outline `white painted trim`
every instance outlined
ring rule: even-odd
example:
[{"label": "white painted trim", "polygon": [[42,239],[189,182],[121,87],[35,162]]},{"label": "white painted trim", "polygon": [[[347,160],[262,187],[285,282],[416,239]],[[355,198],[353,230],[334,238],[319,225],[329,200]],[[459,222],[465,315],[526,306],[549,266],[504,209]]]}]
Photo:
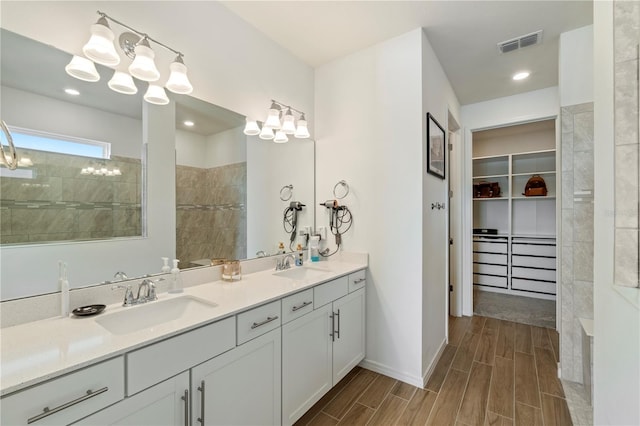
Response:
[{"label": "white painted trim", "polygon": [[422,384],[421,388],[425,388],[429,378],[433,372],[445,349],[448,341],[448,339],[441,343],[440,347],[436,355],[429,365],[427,369],[423,374],[422,380]]},{"label": "white painted trim", "polygon": [[556,295],[537,293],[525,291],[516,290],[512,289],[505,289],[487,286],[477,285],[473,285],[473,288],[481,291],[493,293],[497,293],[511,295],[520,296],[539,299],[556,301]]},{"label": "white painted trim", "polygon": [[417,387],[424,388],[423,380],[421,377],[408,374],[398,371],[392,368],[377,362],[365,359],[358,364],[361,367],[372,371],[392,378]]}]

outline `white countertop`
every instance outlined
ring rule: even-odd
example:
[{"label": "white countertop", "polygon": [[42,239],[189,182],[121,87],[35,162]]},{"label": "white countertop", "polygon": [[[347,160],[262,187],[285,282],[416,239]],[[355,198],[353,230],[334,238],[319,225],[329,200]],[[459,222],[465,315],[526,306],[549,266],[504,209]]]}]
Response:
[{"label": "white countertop", "polygon": [[120,303],[108,305],[104,312],[96,316],[84,317],[52,318],[0,329],[1,358],[0,363],[0,395],[5,395],[89,365],[127,352],[224,318],[341,276],[366,268],[367,263],[336,261],[313,263],[313,268],[327,268],[326,274],[311,280],[297,280],[276,276],[272,269],[244,275],[241,281],[230,283],[222,281],[211,282],[187,288],[180,294],[158,294],[158,302],[183,295],[190,295],[217,304],[207,314],[187,312],[179,319],[123,335],[112,334],[97,323],[95,319],[123,310],[136,309],[145,305],[123,308]]}]

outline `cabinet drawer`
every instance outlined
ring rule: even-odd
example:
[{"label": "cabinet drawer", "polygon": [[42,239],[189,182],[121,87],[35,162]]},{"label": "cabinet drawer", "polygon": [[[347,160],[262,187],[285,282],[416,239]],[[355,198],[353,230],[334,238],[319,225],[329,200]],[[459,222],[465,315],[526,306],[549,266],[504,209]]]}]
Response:
[{"label": "cabinet drawer", "polygon": [[556,282],[556,270],[551,270],[537,269],[521,267],[512,267],[512,277],[517,278],[524,278],[538,280],[549,281]]},{"label": "cabinet drawer", "polygon": [[521,254],[539,256],[545,256],[556,257],[556,246],[554,245],[532,244],[512,243],[512,254]]},{"label": "cabinet drawer", "polygon": [[474,241],[473,246],[473,251],[479,252],[498,253],[507,254],[507,245],[506,241],[504,242],[480,242]]},{"label": "cabinet drawer", "polygon": [[282,324],[286,323],[303,315],[312,311],[313,309],[313,289],[310,289],[297,293],[282,299]]},{"label": "cabinet drawer", "polygon": [[138,392],[218,355],[234,347],[235,343],[235,317],[231,317],[168,339],[132,352],[127,354],[127,394],[132,395]]},{"label": "cabinet drawer", "polygon": [[512,278],[511,282],[511,286],[513,290],[519,290],[535,292],[556,295],[556,283],[546,282],[542,281],[528,280]]},{"label": "cabinet drawer", "polygon": [[237,344],[240,345],[250,340],[276,328],[280,327],[281,323],[281,302],[278,300],[258,307],[237,315]]},{"label": "cabinet drawer", "polygon": [[552,269],[556,269],[556,258],[548,257],[536,257],[520,255],[512,255],[512,266],[532,267]]},{"label": "cabinet drawer", "polygon": [[348,277],[345,276],[314,287],[314,308],[318,308],[339,298],[347,294],[348,294]]},{"label": "cabinet drawer", "polygon": [[348,289],[349,293],[357,290],[365,286],[366,282],[366,270],[361,270],[363,271],[358,271],[353,273],[348,276]]},{"label": "cabinet drawer", "polygon": [[507,266],[497,265],[483,264],[473,263],[473,273],[496,275],[507,276]]},{"label": "cabinet drawer", "polygon": [[473,262],[486,263],[503,265],[507,265],[507,254],[495,254],[479,253],[473,252]]},{"label": "cabinet drawer", "polygon": [[[15,425],[33,423],[38,425],[59,424],[68,424],[97,411],[124,398],[124,360],[121,356],[61,377],[0,399],[1,417],[1,425]],[[48,413],[43,413],[46,406]]]},{"label": "cabinet drawer", "polygon": [[487,275],[474,274],[473,283],[476,285],[483,285],[503,288],[507,288],[507,277],[502,277]]}]

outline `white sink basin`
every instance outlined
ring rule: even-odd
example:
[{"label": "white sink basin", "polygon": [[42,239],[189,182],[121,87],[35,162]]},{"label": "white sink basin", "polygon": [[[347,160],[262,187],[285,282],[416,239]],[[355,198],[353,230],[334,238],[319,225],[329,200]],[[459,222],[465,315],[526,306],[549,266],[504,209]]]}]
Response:
[{"label": "white sink basin", "polygon": [[131,333],[145,329],[148,329],[161,324],[182,318],[187,314],[192,315],[206,314],[218,305],[192,296],[185,295],[175,298],[162,301],[157,301],[149,302],[137,306],[127,307],[122,310],[112,314],[109,314],[95,318],[97,323],[111,333],[120,335]]},{"label": "white sink basin", "polygon": [[274,275],[287,278],[294,280],[306,280],[319,278],[328,273],[329,271],[325,269],[302,266],[303,267],[293,267],[293,268],[274,273]]}]

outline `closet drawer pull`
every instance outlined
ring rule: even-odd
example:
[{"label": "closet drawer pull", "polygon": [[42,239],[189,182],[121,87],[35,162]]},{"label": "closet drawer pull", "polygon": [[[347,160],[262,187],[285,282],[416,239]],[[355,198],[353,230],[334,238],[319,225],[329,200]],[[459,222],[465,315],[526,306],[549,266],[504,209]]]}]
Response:
[{"label": "closet drawer pull", "polygon": [[27,422],[29,424],[33,423],[49,416],[72,406],[101,394],[108,391],[109,389],[107,386],[96,391],[87,390],[86,394],[76,399],[51,409],[49,407],[45,407],[42,413],[28,419]]},{"label": "closet drawer pull", "polygon": [[301,304],[302,305],[297,306],[293,306],[292,308],[292,312],[295,312],[307,306],[312,304],[314,302],[310,301],[306,301]]},{"label": "closet drawer pull", "polygon": [[364,279],[366,278],[360,278],[355,280],[354,279],[354,284],[358,284],[366,280]]},{"label": "closet drawer pull", "polygon": [[251,329],[255,329],[261,326],[271,322],[279,318],[277,315],[273,317],[267,317],[267,319],[259,323],[254,322],[251,327]]}]

